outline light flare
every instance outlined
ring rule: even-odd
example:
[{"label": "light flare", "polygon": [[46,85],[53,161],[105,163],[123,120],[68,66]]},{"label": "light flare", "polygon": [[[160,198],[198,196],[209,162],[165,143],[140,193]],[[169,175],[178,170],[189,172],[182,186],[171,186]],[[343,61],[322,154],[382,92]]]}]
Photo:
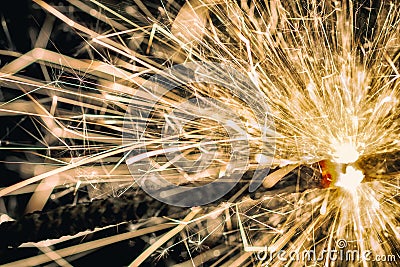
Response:
[{"label": "light flare", "polygon": [[361,183],[364,178],[364,175],[361,170],[359,170],[354,167],[350,165],[348,166],[347,166],[344,173],[339,173],[339,175],[337,180],[334,185],[342,188],[346,190],[352,191],[356,190]]}]

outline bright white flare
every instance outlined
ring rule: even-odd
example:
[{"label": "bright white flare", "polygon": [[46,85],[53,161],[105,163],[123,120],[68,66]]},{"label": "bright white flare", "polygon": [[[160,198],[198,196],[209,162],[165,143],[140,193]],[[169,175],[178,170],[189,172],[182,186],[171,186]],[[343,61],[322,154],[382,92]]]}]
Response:
[{"label": "bright white flare", "polygon": [[346,167],[346,172],[344,173],[340,173],[336,182],[335,185],[343,188],[350,191],[354,191],[360,184],[364,178],[364,175],[362,171],[358,170],[352,166],[350,165]]},{"label": "bright white flare", "polygon": [[341,143],[336,146],[333,156],[335,162],[341,164],[348,164],[353,163],[357,161],[359,157],[359,153],[352,143]]}]

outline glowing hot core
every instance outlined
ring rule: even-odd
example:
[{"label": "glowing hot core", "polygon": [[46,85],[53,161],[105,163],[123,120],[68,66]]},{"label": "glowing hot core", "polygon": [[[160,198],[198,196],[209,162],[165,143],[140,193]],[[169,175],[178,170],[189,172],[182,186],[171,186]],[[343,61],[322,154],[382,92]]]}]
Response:
[{"label": "glowing hot core", "polygon": [[345,173],[339,173],[335,186],[341,187],[347,190],[353,191],[354,190],[358,187],[364,178],[364,174],[359,170],[350,165],[346,167]]},{"label": "glowing hot core", "polygon": [[349,143],[342,143],[335,145],[335,151],[333,155],[334,160],[336,163],[347,164],[353,163],[357,161],[359,157],[359,154],[357,150],[353,144]]}]

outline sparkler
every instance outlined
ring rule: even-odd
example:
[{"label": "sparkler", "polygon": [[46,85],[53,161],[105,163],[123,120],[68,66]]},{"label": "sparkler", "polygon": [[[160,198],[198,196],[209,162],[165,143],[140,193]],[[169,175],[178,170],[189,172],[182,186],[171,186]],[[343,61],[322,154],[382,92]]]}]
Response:
[{"label": "sparkler", "polygon": [[[122,13],[96,0],[89,3],[69,0],[70,5],[96,18],[104,28],[96,30],[84,25],[59,7],[54,7],[40,0],[33,1],[49,14],[31,51],[23,55],[2,51],[16,59],[0,69],[2,86],[19,90],[21,95],[3,102],[0,111],[6,115],[26,115],[34,119],[39,130],[34,136],[40,144],[26,150],[35,163],[32,169],[25,163],[19,165],[20,172],[31,178],[0,190],[0,196],[34,191],[25,211],[41,210],[49,197],[56,198],[87,185],[93,198],[122,194],[130,188],[138,189],[140,182],[159,182],[158,176],[178,187],[185,185],[203,186],[219,180],[225,183],[239,182],[243,187],[225,203],[193,210],[172,229],[156,241],[130,264],[135,267],[152,257],[162,259],[169,250],[182,243],[187,247],[190,260],[184,264],[198,265],[203,261],[213,262],[214,266],[240,266],[247,263],[302,266],[307,264],[324,265],[396,266],[399,247],[399,175],[383,164],[398,152],[399,116],[399,70],[400,4],[393,0],[382,3],[360,4],[355,1],[249,1],[189,1],[180,6],[173,0],[162,5],[158,17],[139,1]],[[55,17],[82,36],[89,60],[75,58],[45,49],[49,40],[49,31],[55,24]],[[305,164],[322,173],[324,189],[295,190],[267,191],[296,168]],[[264,187],[254,199],[244,197],[250,182],[234,178],[235,171],[241,174],[254,170]],[[322,260],[274,256],[258,259],[255,255],[260,252],[276,253],[282,250],[289,256],[312,250]],[[43,81],[21,76],[22,71],[32,64],[38,64],[43,73]],[[358,259],[340,258],[333,259],[322,251],[336,251],[346,254],[346,250],[357,251]],[[216,247],[202,246],[209,240],[220,240],[222,235],[230,236],[230,242]],[[167,72],[170,65],[187,66],[184,72]],[[194,72],[207,79],[188,80],[183,74]],[[385,255],[394,255],[395,259],[378,262],[372,260]],[[179,195],[179,191],[161,187],[168,196]],[[268,175],[261,170],[271,167],[280,169]],[[209,247],[213,252],[189,249],[193,244],[202,249]],[[164,79],[175,82],[173,89],[168,89]],[[200,225],[194,234],[185,226]],[[180,239],[173,244],[167,242],[179,235]],[[244,77],[232,75],[231,69]],[[153,255],[160,250],[162,255]]]}]

